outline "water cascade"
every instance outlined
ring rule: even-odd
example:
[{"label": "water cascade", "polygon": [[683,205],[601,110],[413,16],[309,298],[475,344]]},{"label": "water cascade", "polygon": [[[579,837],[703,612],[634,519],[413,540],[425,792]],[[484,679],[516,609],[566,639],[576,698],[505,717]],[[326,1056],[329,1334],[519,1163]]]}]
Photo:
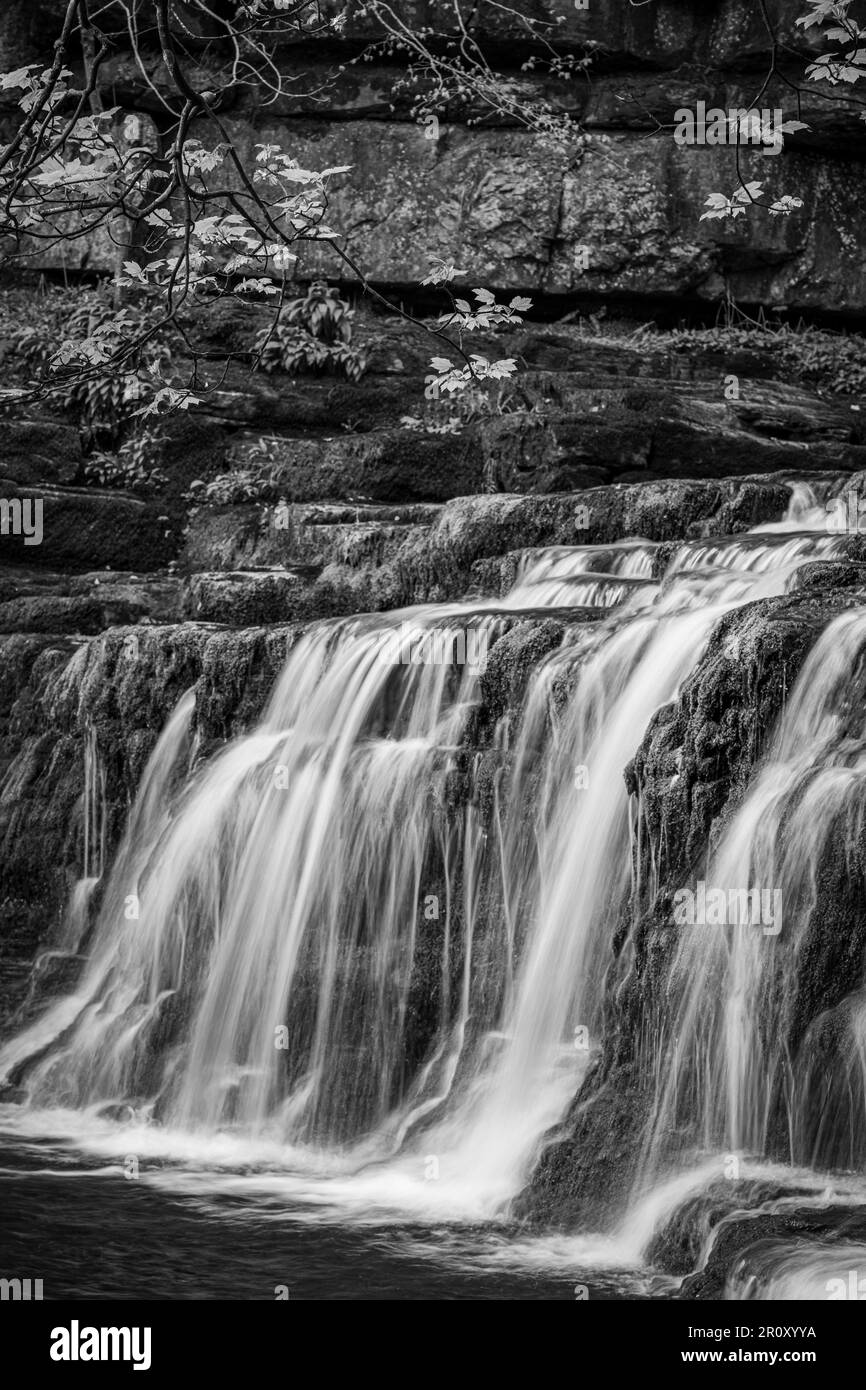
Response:
[{"label": "water cascade", "polygon": [[[246,1161],[304,1175],[308,1188],[344,1202],[376,1200],[392,1210],[497,1217],[527,1182],[550,1127],[563,1117],[603,1041],[614,925],[632,890],[634,814],[622,775],[655,711],[674,700],[724,615],[752,599],[782,594],[800,564],[842,553],[813,498],[799,491],[785,522],[734,538],[684,541],[660,564],[658,546],[643,540],[527,551],[507,596],[313,624],[297,639],[257,726],[203,763],[196,754],[193,694],[180,700],[149,762],[120,848],[106,877],[98,825],[99,753],[88,739],[86,878],[101,878],[98,910],[82,941],[81,913],[69,912],[65,947],[83,960],[73,987],[42,1004],[0,1050],[0,1074],[25,1096],[19,1117],[77,1112],[102,1125],[134,1124],[140,1145],[242,1143]],[[860,958],[848,961],[851,992],[830,1020],[821,1000],[803,999],[802,959],[818,949],[814,916],[822,849],[831,834],[862,844],[864,777],[862,698],[866,612],[854,609],[835,620],[814,649],[786,708],[770,754],[708,863],[704,878],[727,891],[758,882],[781,888],[785,928],[777,937],[749,923],[680,933],[672,964],[669,1011],[646,1064],[658,1080],[634,1174],[634,1211],[683,1164],[669,1137],[688,1131],[689,1159],[721,1149],[819,1167],[862,1164],[866,1147],[866,1003]],[[561,642],[533,665],[521,706],[502,715],[479,752],[477,723],[498,648],[521,618],[546,611],[569,618]],[[440,1181],[425,1184],[423,1168],[433,1156]]]}]

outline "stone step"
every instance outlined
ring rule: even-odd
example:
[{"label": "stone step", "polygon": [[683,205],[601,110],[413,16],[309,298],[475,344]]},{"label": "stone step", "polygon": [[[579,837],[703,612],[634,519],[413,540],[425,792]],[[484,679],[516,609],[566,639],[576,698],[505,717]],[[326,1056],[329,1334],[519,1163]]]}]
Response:
[{"label": "stone step", "polygon": [[[17,565],[20,548],[3,568],[0,551],[0,631],[90,634],[121,623],[160,623],[185,619],[236,626],[306,620],[368,611],[381,612],[423,602],[454,601],[470,594],[500,597],[513,586],[521,565],[533,549],[591,545],[603,547],[636,536],[668,547],[682,540],[737,534],[785,515],[796,478],[779,472],[771,476],[665,480],[597,487],[574,493],[469,495],[440,505],[354,506],[336,502],[278,507],[249,502],[195,507],[177,572],[117,570],[72,574],[34,568],[41,556],[28,554],[29,568]],[[828,472],[803,475],[826,494],[849,485],[844,475]],[[126,509],[131,499],[103,494]],[[99,494],[69,494],[99,501]]]},{"label": "stone step", "polygon": [[[531,547],[602,545],[632,537],[667,543],[701,536],[738,534],[784,515],[794,484],[787,475],[764,477],[730,477],[718,480],[673,480],[594,488],[582,492],[529,496],[494,494],[453,499],[441,507],[408,510],[359,509],[353,522],[342,508],[288,507],[283,528],[276,525],[277,511],[248,503],[229,507],[201,507],[192,520],[183,562],[191,577],[185,610],[190,616],[230,622],[275,612],[289,618],[387,610],[424,602],[453,601],[469,593],[502,594],[515,580],[519,558]],[[809,475],[816,485],[840,486],[840,474]]]},{"label": "stone step", "polygon": [[[63,488],[41,482],[36,485],[18,483],[0,474],[0,503],[6,504],[0,518],[0,566],[44,567],[54,571],[85,572],[100,567],[144,571],[163,569],[177,553],[182,527],[163,510],[163,504],[145,501],[129,494],[85,488]],[[24,533],[20,530],[19,514],[23,521]]]},{"label": "stone step", "polygon": [[0,567],[0,633],[22,632],[91,635],[118,625],[175,621],[181,616],[183,587],[181,579],[166,572],[140,576],[132,573],[107,571],[77,575],[18,569]]}]

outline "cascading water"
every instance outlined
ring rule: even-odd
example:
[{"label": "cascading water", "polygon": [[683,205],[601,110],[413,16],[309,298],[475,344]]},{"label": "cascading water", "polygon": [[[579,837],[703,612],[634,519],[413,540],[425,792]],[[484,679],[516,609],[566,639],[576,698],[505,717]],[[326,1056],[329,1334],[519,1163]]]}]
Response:
[{"label": "cascading water", "polygon": [[[527,1181],[550,1126],[562,1117],[602,1039],[613,924],[631,889],[632,813],[622,774],[655,710],[673,699],[724,614],[754,598],[781,594],[799,564],[841,553],[813,500],[798,493],[788,521],[733,540],[684,542],[654,578],[656,546],[645,541],[529,552],[506,598],[315,624],[297,640],[258,727],[200,767],[191,738],[193,695],[181,700],[150,761],[92,928],[79,980],[0,1049],[0,1075],[27,1096],[8,1124],[56,1127],[76,1112],[98,1152],[138,1151],[247,1167],[298,1197],[347,1212],[496,1218]],[[765,939],[745,925],[730,935],[683,935],[675,964],[670,1036],[661,1041],[662,1077],[636,1180],[630,1261],[652,1234],[653,1188],[668,1193],[665,1142],[685,1106],[701,1144],[765,1154],[786,1125],[794,1162],[862,1161],[866,1009],[855,991],[846,1007],[847,1041],[830,1114],[812,1105],[810,1064],[791,1056],[784,1021],[797,991],[797,953],[810,947],[811,900],[823,836],[841,819],[856,840],[864,763],[844,704],[866,640],[866,615],[851,611],[831,627],[812,656],[782,722],[775,753],[726,833],[712,872],[721,886],[778,880],[796,907],[781,975]],[[572,614],[561,643],[534,665],[521,710],[504,714],[483,753],[472,737],[485,690],[485,657],[523,615]],[[444,651],[470,653],[468,661],[429,660],[433,637]],[[826,1139],[845,1115],[844,1154]],[[82,924],[71,913],[69,948],[78,949]]]},{"label": "cascading water", "polygon": [[[862,961],[853,960],[852,992],[831,1018],[817,1008],[808,1027],[802,1026],[805,961],[819,961],[824,932],[817,911],[822,863],[830,835],[849,848],[847,874],[850,891],[859,896],[863,889],[860,864],[866,784],[866,727],[862,699],[866,662],[866,610],[855,610],[832,621],[809,655],[782,719],[769,757],[707,866],[705,881],[728,902],[761,884],[761,914],[739,911],[739,920],[681,931],[672,974],[669,1037],[659,1047],[665,1080],[653,1119],[649,1164],[678,1124],[677,1109],[685,1105],[706,1147],[767,1154],[778,1135],[791,1162],[823,1167],[860,1168],[866,1158],[866,1043]],[[835,1063],[818,1044],[833,1022]]]}]

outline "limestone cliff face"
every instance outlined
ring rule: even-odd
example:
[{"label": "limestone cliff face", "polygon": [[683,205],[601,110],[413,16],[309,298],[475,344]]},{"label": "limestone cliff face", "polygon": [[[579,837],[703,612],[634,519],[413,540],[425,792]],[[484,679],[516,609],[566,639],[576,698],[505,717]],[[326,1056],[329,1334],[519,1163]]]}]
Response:
[{"label": "limestone cliff face", "polygon": [[[594,55],[589,71],[566,82],[523,69],[533,50],[523,23],[490,6],[488,39],[497,62],[523,96],[549,101],[578,119],[582,131],[556,149],[537,135],[465,106],[442,110],[437,138],[414,120],[398,85],[403,66],[356,61],[376,30],[355,4],[340,41],[296,43],[284,55],[293,82],[276,103],[248,91],[224,112],[227,130],[246,163],[253,163],[255,141],[275,141],[311,168],[352,164],[352,172],[335,180],[334,218],[347,250],[373,281],[405,287],[418,282],[436,253],[453,259],[476,281],[548,295],[717,301],[729,290],[738,300],[855,315],[866,309],[866,278],[861,251],[866,235],[866,133],[853,92],[804,82],[805,67],[822,40],[794,25],[801,6],[774,0],[765,9],[782,43],[779,72],[761,93],[771,56],[766,24],[757,0],[664,0],[635,7],[612,0],[593,0],[585,10],[546,0],[518,7],[529,18],[552,21],[556,48],[564,55]],[[789,137],[781,157],[741,149],[741,172],[774,194],[802,197],[805,206],[788,219],[760,213],[733,222],[699,222],[708,193],[733,190],[737,182],[735,151],[728,147],[680,147],[673,138],[673,115],[680,107],[749,105],[761,91],[760,106],[804,119],[812,129]],[[54,0],[7,6],[0,22],[0,67],[43,58],[61,6]],[[117,52],[102,69],[106,98],[148,118],[148,138],[164,141],[165,112],[127,54]],[[69,269],[112,265],[109,239],[93,237],[34,260]],[[347,276],[331,250],[304,253],[297,273]],[[203,47],[201,66],[189,73],[194,86],[213,86],[215,55]],[[396,8],[408,20],[424,24],[432,6],[405,2]],[[156,90],[165,79],[155,52],[146,62]],[[805,88],[799,112],[791,81]]]}]

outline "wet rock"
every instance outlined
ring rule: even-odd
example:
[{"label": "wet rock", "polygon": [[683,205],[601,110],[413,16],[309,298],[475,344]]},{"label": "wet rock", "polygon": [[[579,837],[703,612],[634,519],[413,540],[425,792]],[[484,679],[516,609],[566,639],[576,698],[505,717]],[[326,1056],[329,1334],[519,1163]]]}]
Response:
[{"label": "wet rock", "polygon": [[832,1259],[825,1266],[823,1296],[828,1298],[827,1277],[841,1278],[848,1294],[850,1259],[848,1243],[859,1246],[866,1240],[866,1215],[862,1206],[841,1204],[832,1206],[792,1208],[786,1211],[731,1216],[721,1224],[703,1268],[684,1279],[677,1297],[689,1300],[717,1300],[727,1297],[733,1283],[741,1295],[749,1287],[755,1297],[773,1297],[769,1285],[778,1262],[780,1243],[792,1253],[806,1254],[810,1249],[825,1258],[838,1250],[837,1266],[831,1277]]},{"label": "wet rock", "polygon": [[[167,572],[141,575],[107,570],[74,575],[12,567],[0,568],[0,608],[15,623],[6,630],[37,631],[91,631],[89,626],[79,629],[74,626],[75,615],[90,613],[99,623],[92,631],[137,621],[163,622],[177,620],[180,615],[182,581]],[[60,625],[53,628],[49,625],[55,618]]]},{"label": "wet rock", "polygon": [[[712,1232],[726,1219],[740,1214],[745,1222],[747,1212],[783,1198],[792,1199],[798,1195],[809,1196],[809,1190],[768,1178],[723,1178],[721,1170],[718,1178],[685,1199],[655,1233],[645,1253],[648,1263],[671,1274],[682,1276],[693,1273]],[[720,1171],[725,1161],[720,1158]]]},{"label": "wet rock", "polygon": [[[484,717],[492,729],[496,721],[509,711],[521,708],[522,697],[532,672],[547,653],[563,644],[564,627],[571,628],[574,616],[567,610],[563,612],[533,619],[516,620],[492,647],[485,670],[481,677],[481,688],[484,699]],[[588,613],[580,616],[592,621],[596,615]]]},{"label": "wet rock", "polygon": [[853,588],[866,589],[866,563],[839,561],[817,561],[800,566],[791,577],[788,587],[790,593],[811,589],[826,589]]},{"label": "wet rock", "polygon": [[646,1110],[647,1098],[632,1069],[621,1067],[612,1078],[599,1067],[594,1067],[561,1126],[548,1134],[547,1143],[529,1182],[514,1204],[515,1214],[534,1225],[572,1230],[590,1226],[596,1230],[612,1227],[622,1214],[624,1202],[633,1181],[635,1156],[639,1150],[642,1118]]},{"label": "wet rock", "polygon": [[635,536],[662,542],[675,537],[719,534],[717,526],[739,532],[763,521],[781,516],[790,496],[790,484],[770,479],[725,479],[711,483],[688,480],[661,480],[640,484],[593,488],[570,494],[530,497],[496,495],[458,499],[445,505],[429,536],[410,539],[406,547],[426,548],[430,557],[441,556],[443,572],[447,563],[459,570],[462,583],[477,561],[522,548],[557,545],[600,544]]},{"label": "wet rock", "polygon": [[[640,794],[646,829],[660,849],[659,873],[679,884],[709,842],[711,829],[730,799],[741,794],[766,746],[807,653],[832,618],[857,600],[849,593],[806,590],[784,598],[752,602],[722,618],[712,636],[703,659],[684,685],[677,702],[657,712],[646,731],[640,747],[625,774],[629,789]],[[663,837],[660,832],[663,821],[668,829]],[[676,834],[668,838],[670,828],[676,826]]]},{"label": "wet rock", "polygon": [[[635,536],[662,542],[672,538],[738,533],[783,515],[791,494],[791,482],[773,478],[731,478],[718,480],[664,480],[540,496],[491,494],[454,498],[443,506],[388,510],[292,507],[277,526],[276,509],[253,503],[231,507],[201,506],[191,519],[184,558],[187,565],[198,570],[233,570],[322,565],[317,583],[350,590],[358,611],[459,598],[494,571],[500,593],[503,573],[496,569],[504,555],[533,547],[605,543]],[[494,561],[492,569],[478,568],[486,560]]]}]

